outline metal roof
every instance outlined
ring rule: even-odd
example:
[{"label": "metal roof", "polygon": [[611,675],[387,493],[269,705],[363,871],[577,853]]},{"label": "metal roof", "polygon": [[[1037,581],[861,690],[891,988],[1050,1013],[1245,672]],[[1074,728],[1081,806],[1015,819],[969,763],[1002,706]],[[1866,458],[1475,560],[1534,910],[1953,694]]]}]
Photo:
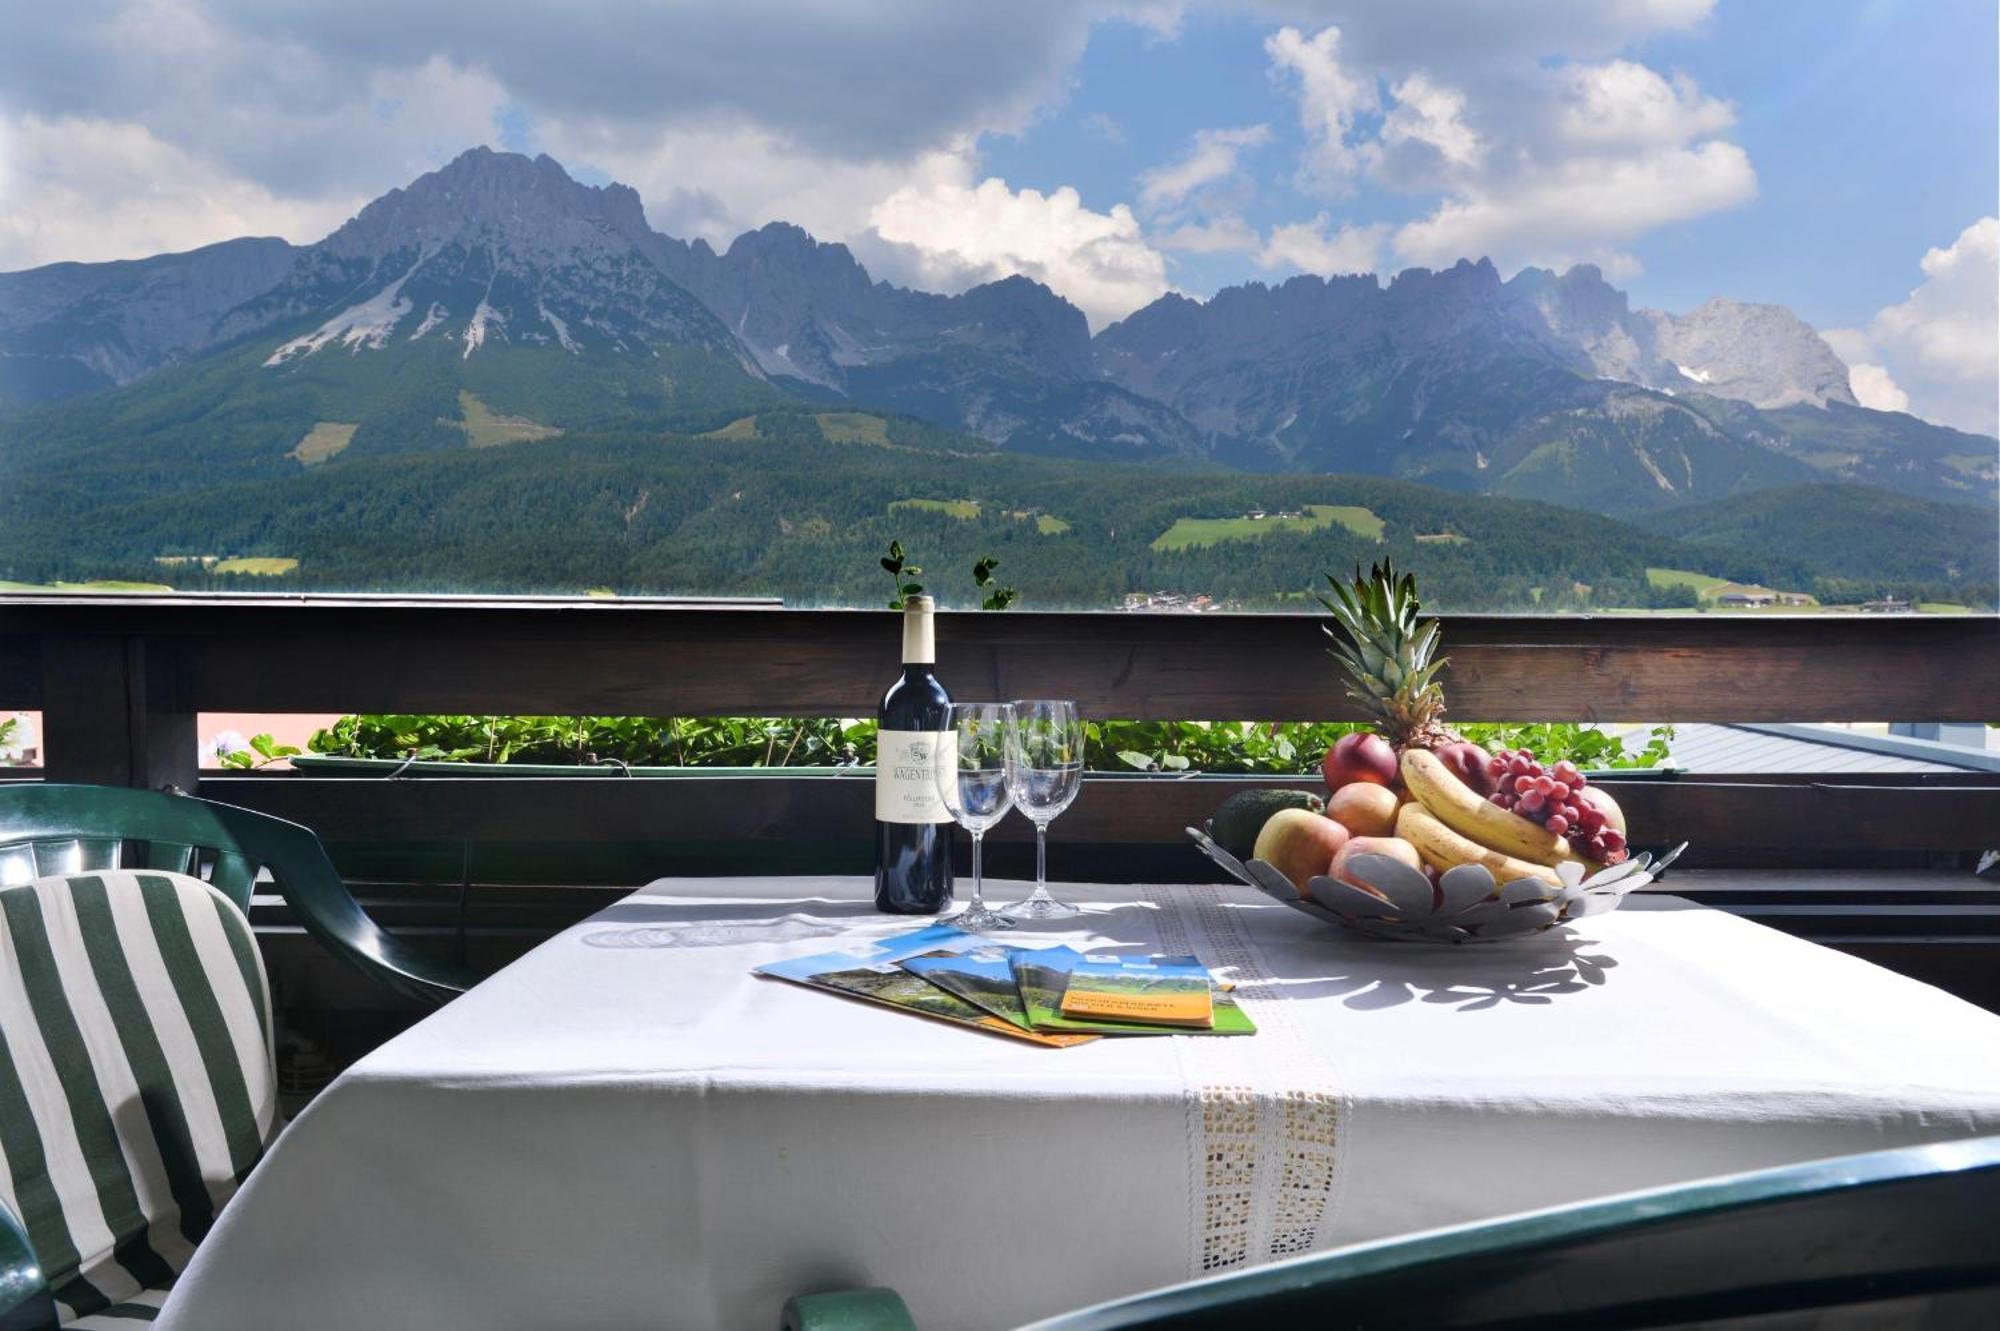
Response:
[{"label": "metal roof", "polygon": [[1676,724],[1670,750],[1674,765],[1690,773],[1933,772],[2000,771],[2000,754],[1934,741],[1869,734],[1828,725]]}]

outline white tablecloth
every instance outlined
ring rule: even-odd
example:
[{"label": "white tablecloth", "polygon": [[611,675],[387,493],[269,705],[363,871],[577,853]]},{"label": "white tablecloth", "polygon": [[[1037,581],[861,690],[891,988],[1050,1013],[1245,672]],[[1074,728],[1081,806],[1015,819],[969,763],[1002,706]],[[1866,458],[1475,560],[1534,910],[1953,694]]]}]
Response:
[{"label": "white tablecloth", "polygon": [[1248,1261],[1668,1182],[1858,1150],[2000,1131],[2000,1018],[1882,969],[1673,897],[1643,897],[1567,936],[1459,950],[1371,941],[1338,931],[1237,887],[1074,888],[1104,911],[1013,937],[1196,954],[1236,975],[1256,1038],[1155,1037],[1043,1050],[748,975],[753,963],[836,948],[921,923],[873,915],[859,879],[661,881],[558,937],[353,1067],[290,1126],[223,1216],[169,1302],[162,1326],[210,1331],[339,1328],[766,1328],[789,1293],[878,1284],[899,1288],[924,1329],[1001,1326]]}]

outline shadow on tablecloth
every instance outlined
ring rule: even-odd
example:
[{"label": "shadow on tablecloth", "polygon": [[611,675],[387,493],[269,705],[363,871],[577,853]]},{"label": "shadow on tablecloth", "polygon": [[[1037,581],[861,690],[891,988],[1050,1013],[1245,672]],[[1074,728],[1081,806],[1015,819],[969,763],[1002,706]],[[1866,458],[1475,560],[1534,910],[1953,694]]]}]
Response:
[{"label": "shadow on tablecloth", "polygon": [[1392,1008],[1415,1002],[1451,1007],[1462,1012],[1486,1011],[1506,1005],[1545,1006],[1565,996],[1587,994],[1607,986],[1618,963],[1596,939],[1559,935],[1489,945],[1456,947],[1372,940],[1330,954],[1316,966],[1318,972],[1242,982],[1238,992],[1253,1000],[1276,1001],[1339,998],[1348,1008],[1362,1011]]}]

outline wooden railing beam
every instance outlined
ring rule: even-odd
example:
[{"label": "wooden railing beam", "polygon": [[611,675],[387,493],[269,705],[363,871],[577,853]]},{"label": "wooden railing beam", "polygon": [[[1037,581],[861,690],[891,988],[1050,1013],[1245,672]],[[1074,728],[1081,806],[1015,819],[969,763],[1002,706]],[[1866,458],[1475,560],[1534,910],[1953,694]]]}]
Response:
[{"label": "wooden railing beam", "polygon": [[[270,712],[358,711],[659,715],[743,714],[867,715],[895,670],[896,626],[889,612],[652,606],[619,602],[192,598],[6,598],[0,604],[0,688],[20,686],[19,643],[111,633],[175,646],[184,702],[194,710]],[[1970,616],[1449,616],[1445,622],[1453,716],[1490,721],[1986,721],[2000,718],[2000,619]],[[1309,720],[1351,718],[1315,616],[1012,613],[948,613],[939,624],[940,673],[959,697],[1067,696],[1099,718]]]}]

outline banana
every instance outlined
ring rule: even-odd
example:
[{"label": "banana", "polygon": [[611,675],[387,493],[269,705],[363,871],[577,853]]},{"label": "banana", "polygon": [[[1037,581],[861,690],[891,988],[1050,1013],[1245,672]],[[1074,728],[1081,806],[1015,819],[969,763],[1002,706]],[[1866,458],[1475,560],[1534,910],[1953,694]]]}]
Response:
[{"label": "banana", "polygon": [[1527,819],[1490,802],[1469,787],[1428,750],[1409,748],[1402,754],[1401,773],[1408,792],[1449,829],[1501,855],[1546,866],[1569,861],[1586,862],[1572,851],[1566,839]]},{"label": "banana", "polygon": [[1420,803],[1412,802],[1402,806],[1397,815],[1396,835],[1415,846],[1424,862],[1441,872],[1465,863],[1481,864],[1491,872],[1496,882],[1503,883],[1523,878],[1531,878],[1558,887],[1561,882],[1552,868],[1511,857],[1486,847],[1460,834],[1445,824]]}]

